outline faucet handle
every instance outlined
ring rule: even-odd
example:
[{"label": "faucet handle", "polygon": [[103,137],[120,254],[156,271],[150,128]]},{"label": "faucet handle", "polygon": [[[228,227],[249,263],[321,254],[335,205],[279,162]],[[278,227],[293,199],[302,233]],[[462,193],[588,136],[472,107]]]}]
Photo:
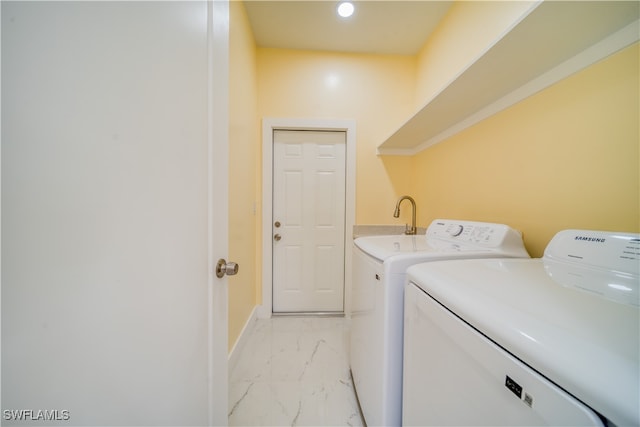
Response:
[{"label": "faucet handle", "polygon": [[408,225],[410,224],[405,224],[405,229],[404,234],[409,235],[413,235],[417,234],[417,229],[412,226]]}]

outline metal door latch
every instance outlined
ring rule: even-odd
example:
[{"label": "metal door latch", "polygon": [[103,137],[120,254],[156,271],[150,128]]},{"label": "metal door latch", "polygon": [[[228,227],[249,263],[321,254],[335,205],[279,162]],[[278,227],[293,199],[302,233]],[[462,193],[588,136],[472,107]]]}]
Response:
[{"label": "metal door latch", "polygon": [[234,262],[226,262],[226,260],[222,258],[218,260],[216,267],[216,276],[221,279],[225,274],[229,276],[236,275],[239,269],[239,265]]}]

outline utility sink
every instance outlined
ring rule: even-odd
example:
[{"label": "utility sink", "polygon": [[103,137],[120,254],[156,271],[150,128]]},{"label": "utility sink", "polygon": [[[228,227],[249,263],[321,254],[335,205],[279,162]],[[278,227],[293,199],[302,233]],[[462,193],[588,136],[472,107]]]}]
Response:
[{"label": "utility sink", "polygon": [[[385,236],[383,235],[393,236],[404,235],[405,229],[405,225],[393,224],[395,225],[354,225],[353,230],[353,238],[361,237],[366,236]],[[417,231],[416,235],[425,235],[427,229],[422,227],[417,227]]]}]

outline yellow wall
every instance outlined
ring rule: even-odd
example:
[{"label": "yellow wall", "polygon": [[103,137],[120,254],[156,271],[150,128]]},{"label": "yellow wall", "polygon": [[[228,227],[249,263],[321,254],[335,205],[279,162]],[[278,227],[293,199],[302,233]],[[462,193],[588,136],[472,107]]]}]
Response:
[{"label": "yellow wall", "polygon": [[541,256],[548,241],[559,230],[569,228],[640,232],[639,75],[639,44],[634,45],[576,74],[451,138],[414,156],[412,166],[412,193],[425,213],[419,219],[419,224],[426,225],[435,217],[445,217],[507,223],[523,232],[527,248],[532,256]]},{"label": "yellow wall", "polygon": [[402,223],[392,217],[397,196],[409,189],[409,158],[381,158],[376,155],[376,147],[413,111],[415,80],[415,56],[349,54],[258,48],[259,117],[355,119],[357,139],[356,184],[356,222],[360,224],[379,224]]},{"label": "yellow wall", "polygon": [[255,58],[255,45],[244,7],[242,2],[231,1],[230,6],[230,79],[229,87],[230,103],[230,137],[229,170],[230,177],[229,220],[229,259],[240,264],[239,275],[229,278],[229,349],[233,346],[256,304],[257,282],[259,263],[256,252],[259,245],[258,230],[259,206],[258,206],[260,150],[259,139],[259,121],[257,115],[257,78]]}]

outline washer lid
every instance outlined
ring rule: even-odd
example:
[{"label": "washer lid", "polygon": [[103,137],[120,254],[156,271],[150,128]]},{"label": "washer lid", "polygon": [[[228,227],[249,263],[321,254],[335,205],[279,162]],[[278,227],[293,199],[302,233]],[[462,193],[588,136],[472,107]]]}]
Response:
[{"label": "washer lid", "polygon": [[[407,270],[408,279],[463,320],[549,379],[618,425],[638,425],[640,421],[639,407],[639,351],[639,305],[620,302],[584,287],[556,280],[557,274],[552,274],[559,264],[552,260],[532,259],[489,259],[482,260],[449,261],[415,265]],[[575,266],[563,265],[562,277],[589,277],[592,288],[601,289],[614,289],[635,288],[637,296],[638,276]]]}]

